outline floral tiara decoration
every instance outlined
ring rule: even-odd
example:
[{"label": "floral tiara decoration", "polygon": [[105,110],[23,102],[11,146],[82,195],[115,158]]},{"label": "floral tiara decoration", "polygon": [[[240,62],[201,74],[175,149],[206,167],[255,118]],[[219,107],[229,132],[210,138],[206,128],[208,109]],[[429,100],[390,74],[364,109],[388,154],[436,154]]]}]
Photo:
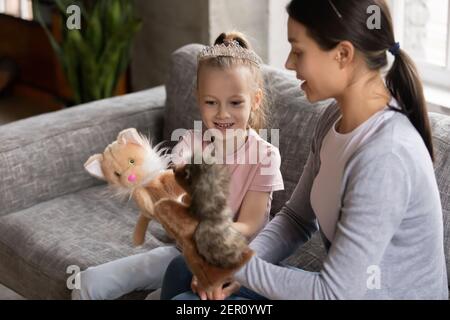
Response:
[{"label": "floral tiara decoration", "polygon": [[198,55],[198,61],[204,60],[209,58],[222,57],[230,57],[243,59],[248,60],[253,63],[257,66],[260,67],[262,63],[262,59],[252,50],[247,49],[242,47],[237,40],[232,40],[223,43],[205,47]]}]

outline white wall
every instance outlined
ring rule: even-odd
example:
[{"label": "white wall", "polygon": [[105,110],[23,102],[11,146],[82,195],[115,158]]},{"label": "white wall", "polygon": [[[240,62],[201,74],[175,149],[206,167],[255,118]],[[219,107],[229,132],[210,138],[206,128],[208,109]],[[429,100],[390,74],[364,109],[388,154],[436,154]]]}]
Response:
[{"label": "white wall", "polygon": [[235,29],[244,33],[251,43],[254,49],[267,64],[269,56],[268,48],[269,20],[269,2],[272,0],[209,0],[209,25],[210,39],[209,43],[212,44],[218,35],[222,32]]},{"label": "white wall", "polygon": [[170,58],[170,54],[175,50],[184,45],[190,43],[207,43],[209,40],[208,27],[208,6],[209,0],[135,0],[136,4],[136,14],[143,22],[142,28],[136,36],[133,49],[131,67],[133,91],[136,91],[162,84],[164,83],[167,76]]},{"label": "white wall", "polygon": [[171,53],[183,45],[190,43],[196,43],[211,44],[221,32],[236,29],[246,34],[256,51],[266,63],[283,69],[285,60],[289,51],[289,45],[287,41],[287,14],[285,8],[289,0],[150,0],[135,0],[137,8],[137,14],[143,21],[143,28],[136,36],[132,56],[132,86],[134,91],[152,87],[164,83],[167,75]]},{"label": "white wall", "polygon": [[270,65],[272,65],[276,67],[283,68],[287,57],[290,50],[290,46],[287,40],[287,23],[288,15],[285,9],[290,0],[270,0],[269,7],[269,30],[268,45],[269,57],[268,61]]}]

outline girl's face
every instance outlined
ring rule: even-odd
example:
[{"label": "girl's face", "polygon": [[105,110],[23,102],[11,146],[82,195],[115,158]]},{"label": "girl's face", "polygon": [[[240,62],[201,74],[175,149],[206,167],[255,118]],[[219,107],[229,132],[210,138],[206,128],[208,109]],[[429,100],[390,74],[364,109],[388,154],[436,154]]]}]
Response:
[{"label": "girl's face", "polygon": [[291,45],[291,51],[284,66],[288,69],[295,71],[298,79],[304,81],[301,86],[310,102],[314,102],[338,96],[344,90],[347,79],[346,74],[339,64],[337,59],[339,53],[337,49],[329,51],[323,51],[313,39],[308,34],[305,26],[291,18],[288,18],[288,40]]},{"label": "girl's face", "polygon": [[203,66],[199,73],[197,97],[203,122],[208,129],[216,129],[221,131],[224,137],[227,129],[239,129],[246,130],[248,123],[250,114],[252,110],[256,110],[261,103],[262,93],[260,89],[255,90],[254,85],[255,85],[252,74],[248,67],[240,66],[224,69],[206,66]]}]

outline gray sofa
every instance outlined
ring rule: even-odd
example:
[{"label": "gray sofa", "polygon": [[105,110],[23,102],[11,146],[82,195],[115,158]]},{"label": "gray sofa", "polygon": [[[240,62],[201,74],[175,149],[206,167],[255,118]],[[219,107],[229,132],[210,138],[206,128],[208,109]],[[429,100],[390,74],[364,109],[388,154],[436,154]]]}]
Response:
[{"label": "gray sofa", "polygon": [[[34,299],[69,299],[71,294],[65,283],[70,275],[67,271],[68,266],[75,265],[81,269],[140,252],[165,244],[164,234],[158,224],[152,223],[145,246],[132,248],[131,237],[138,211],[132,202],[121,202],[108,194],[105,184],[91,177],[84,171],[83,164],[90,155],[102,151],[107,144],[114,140],[118,132],[124,128],[133,127],[151,136],[154,142],[170,139],[170,133],[177,128],[192,128],[194,119],[199,118],[193,93],[195,81],[196,55],[201,45],[188,45],[172,54],[172,64],[166,86],[95,102],[19,121],[0,127],[0,282],[27,298]],[[309,150],[311,136],[316,122],[327,102],[311,105],[299,90],[297,79],[281,70],[265,67],[266,86],[272,107],[270,128],[280,128],[279,146],[282,158],[281,168],[285,184],[285,191],[275,193],[271,212],[275,214],[289,197],[299,178]],[[430,113],[436,150],[435,170],[442,200],[445,229],[445,249],[448,267],[450,251],[450,117]],[[324,253],[320,238],[317,234],[307,243],[284,262],[310,270],[319,270]],[[136,292],[123,298],[142,298],[147,292]]]}]

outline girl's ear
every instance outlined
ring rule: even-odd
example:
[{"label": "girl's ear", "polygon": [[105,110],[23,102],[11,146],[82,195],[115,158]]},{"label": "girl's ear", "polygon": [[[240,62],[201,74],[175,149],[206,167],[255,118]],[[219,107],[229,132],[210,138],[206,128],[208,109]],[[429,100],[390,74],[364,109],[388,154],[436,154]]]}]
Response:
[{"label": "girl's ear", "polygon": [[263,92],[261,88],[258,88],[255,93],[253,101],[252,110],[253,111],[254,111],[260,107],[262,102],[263,96]]},{"label": "girl's ear", "polygon": [[335,58],[340,65],[341,69],[353,62],[355,55],[355,49],[353,45],[350,41],[341,41],[337,46],[335,50]]}]

